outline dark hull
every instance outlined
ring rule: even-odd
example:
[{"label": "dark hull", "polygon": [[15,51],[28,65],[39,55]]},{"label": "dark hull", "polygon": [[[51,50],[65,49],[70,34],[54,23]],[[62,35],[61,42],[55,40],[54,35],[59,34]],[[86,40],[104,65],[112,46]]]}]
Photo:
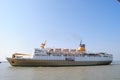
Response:
[{"label": "dark hull", "polygon": [[74,61],[70,60],[72,61],[68,60],[40,60],[26,59],[19,59],[11,58],[7,58],[8,62],[13,66],[27,66],[31,67],[32,66],[37,66],[35,67],[40,66],[86,66],[101,65],[107,65],[111,63],[113,61]]}]

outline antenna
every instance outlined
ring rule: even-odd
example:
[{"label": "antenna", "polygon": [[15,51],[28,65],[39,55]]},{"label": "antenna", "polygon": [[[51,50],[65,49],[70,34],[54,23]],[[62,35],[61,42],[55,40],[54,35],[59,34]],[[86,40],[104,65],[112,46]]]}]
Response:
[{"label": "antenna", "polygon": [[80,42],[80,47],[82,44],[82,39]]}]

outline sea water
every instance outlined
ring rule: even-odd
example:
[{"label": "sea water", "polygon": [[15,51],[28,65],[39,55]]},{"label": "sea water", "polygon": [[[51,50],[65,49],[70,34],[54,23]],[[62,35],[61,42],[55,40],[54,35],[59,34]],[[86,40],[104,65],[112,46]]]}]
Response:
[{"label": "sea water", "polygon": [[69,67],[13,67],[8,63],[1,63],[0,66],[0,80],[120,80],[120,62],[118,61],[116,62],[114,62],[110,65],[94,66],[85,66]]}]

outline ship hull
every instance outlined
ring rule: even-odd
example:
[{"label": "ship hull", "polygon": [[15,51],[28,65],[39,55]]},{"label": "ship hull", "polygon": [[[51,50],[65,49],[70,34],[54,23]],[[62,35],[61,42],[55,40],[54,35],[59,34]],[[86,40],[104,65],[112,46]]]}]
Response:
[{"label": "ship hull", "polygon": [[107,65],[111,63],[113,61],[109,60],[111,61],[79,61],[65,60],[43,60],[29,59],[21,59],[11,58],[7,58],[8,62],[13,66],[26,66],[30,67],[35,66],[37,67],[42,66],[87,66],[102,65]]}]

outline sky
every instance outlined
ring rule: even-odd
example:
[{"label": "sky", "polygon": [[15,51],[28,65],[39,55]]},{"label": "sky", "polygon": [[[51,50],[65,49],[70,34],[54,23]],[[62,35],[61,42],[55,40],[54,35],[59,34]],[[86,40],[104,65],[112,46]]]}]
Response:
[{"label": "sky", "polygon": [[86,50],[89,52],[104,52],[108,53],[113,54],[114,60],[120,60],[120,7],[120,3],[116,0],[0,0],[0,61],[2,61],[6,60],[6,57],[10,57],[13,53],[17,52],[24,53],[28,53],[33,54],[34,52],[34,48],[40,48],[41,43],[45,40],[47,41],[46,47],[55,48],[73,48],[77,49],[81,40],[85,45],[86,43]]}]

